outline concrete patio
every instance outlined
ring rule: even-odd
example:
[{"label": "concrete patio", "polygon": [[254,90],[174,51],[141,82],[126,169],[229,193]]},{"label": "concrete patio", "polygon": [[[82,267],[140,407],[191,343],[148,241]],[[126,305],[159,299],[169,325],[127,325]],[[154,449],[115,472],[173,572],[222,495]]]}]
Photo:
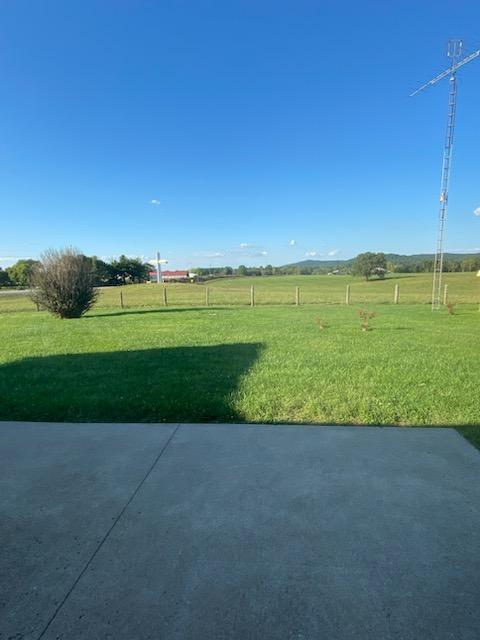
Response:
[{"label": "concrete patio", "polygon": [[59,639],[166,640],[267,639],[386,640],[477,640],[480,627],[480,454],[452,429],[222,425],[161,425],[0,423],[0,636],[1,640]]}]

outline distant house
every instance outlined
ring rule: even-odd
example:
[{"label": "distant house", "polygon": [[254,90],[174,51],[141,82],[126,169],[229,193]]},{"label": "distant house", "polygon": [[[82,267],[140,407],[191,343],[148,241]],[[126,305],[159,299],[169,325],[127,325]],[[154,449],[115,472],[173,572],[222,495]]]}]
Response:
[{"label": "distant house", "polygon": [[162,272],[163,281],[167,282],[168,281],[189,281],[189,272],[181,270],[171,271],[167,270]]},{"label": "distant house", "polygon": [[[197,274],[189,272],[185,270],[178,270],[174,271],[164,270],[161,273],[161,277],[164,282],[193,282],[197,278]],[[156,270],[149,271],[149,278],[150,282],[157,282],[157,274]]]}]

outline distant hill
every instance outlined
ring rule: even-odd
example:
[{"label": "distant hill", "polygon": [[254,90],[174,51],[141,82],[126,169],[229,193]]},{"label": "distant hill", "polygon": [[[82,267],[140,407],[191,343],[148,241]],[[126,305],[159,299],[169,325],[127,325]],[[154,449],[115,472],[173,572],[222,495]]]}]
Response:
[{"label": "distant hill", "polygon": [[302,267],[311,268],[315,268],[319,267],[324,268],[335,268],[339,266],[346,266],[353,263],[354,259],[344,260],[319,260],[307,259],[299,262],[287,264],[282,266],[281,268]]},{"label": "distant hill", "polygon": [[[349,267],[354,262],[354,258],[344,260],[317,260],[309,259],[284,265],[280,268],[291,268],[295,267],[332,269],[344,267]],[[407,255],[389,253],[385,254],[387,262],[391,262],[398,265],[416,264],[423,261],[434,260],[434,254],[419,254]],[[444,253],[444,259],[446,262],[450,261],[459,261],[474,257],[475,258],[480,256],[479,252],[475,253]]]}]

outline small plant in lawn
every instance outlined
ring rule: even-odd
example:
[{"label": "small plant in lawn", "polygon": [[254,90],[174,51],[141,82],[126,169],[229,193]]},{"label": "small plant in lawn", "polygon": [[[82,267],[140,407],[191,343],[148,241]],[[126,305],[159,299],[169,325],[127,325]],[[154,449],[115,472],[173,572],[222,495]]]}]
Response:
[{"label": "small plant in lawn", "polygon": [[327,325],[325,321],[319,316],[317,316],[315,320],[319,328],[319,329],[323,330],[326,329]]},{"label": "small plant in lawn", "polygon": [[449,315],[454,315],[455,313],[455,307],[454,303],[449,302],[446,304],[447,310]]},{"label": "small plant in lawn", "polygon": [[31,297],[38,307],[46,309],[60,318],[78,318],[91,308],[95,302],[97,297],[91,265],[88,259],[73,248],[69,248],[61,250],[51,250],[43,254],[42,258],[33,275],[33,282],[34,288]]},{"label": "small plant in lawn", "polygon": [[359,315],[361,320],[361,327],[362,331],[369,331],[370,329],[370,320],[377,316],[376,312],[369,312],[361,308],[358,312]]}]

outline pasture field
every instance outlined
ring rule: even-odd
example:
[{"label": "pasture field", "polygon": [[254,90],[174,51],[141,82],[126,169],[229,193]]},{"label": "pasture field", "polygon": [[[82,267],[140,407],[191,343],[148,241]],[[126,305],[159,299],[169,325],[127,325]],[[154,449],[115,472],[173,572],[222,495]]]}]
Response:
[{"label": "pasture field", "polygon": [[0,314],[0,420],[150,422],[211,421],[231,422],[458,426],[473,442],[480,444],[480,402],[478,388],[480,377],[480,315],[477,305],[459,304],[453,316],[443,309],[432,314],[428,305],[367,305],[377,313],[368,332],[361,331],[357,305],[310,305],[298,306],[221,307],[199,308],[134,309],[98,308],[79,320],[57,320],[44,311]]},{"label": "pasture field", "polygon": [[[163,289],[166,288],[168,306],[205,306],[205,287],[209,288],[209,304],[216,306],[248,306],[250,302],[250,286],[255,286],[255,305],[279,304],[284,305],[295,304],[295,287],[300,287],[300,304],[340,304],[345,302],[346,286],[350,284],[352,304],[384,304],[393,302],[394,288],[398,283],[400,291],[400,304],[426,304],[430,303],[432,274],[395,274],[383,280],[372,280],[368,282],[361,278],[349,276],[283,276],[219,279],[199,284],[187,284],[169,283],[164,285],[148,284],[101,288],[97,308],[120,307],[120,294],[122,294],[124,308],[146,307],[151,308],[164,306]],[[475,273],[449,273],[444,275],[444,283],[448,284],[450,301],[454,303],[480,303],[480,280]],[[19,292],[0,292],[0,312],[33,310],[34,306],[26,294]]]}]

